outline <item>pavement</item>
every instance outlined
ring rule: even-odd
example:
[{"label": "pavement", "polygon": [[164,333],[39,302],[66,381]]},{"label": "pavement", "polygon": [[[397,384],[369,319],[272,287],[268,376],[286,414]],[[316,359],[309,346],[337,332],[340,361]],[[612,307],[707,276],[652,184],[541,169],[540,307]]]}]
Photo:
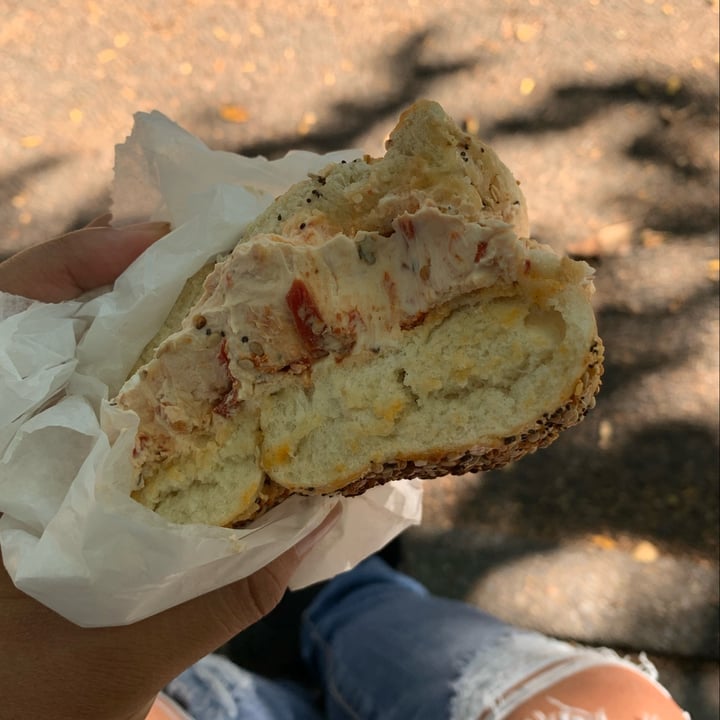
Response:
[{"label": "pavement", "polygon": [[403,568],[440,594],[466,599],[510,621],[584,643],[612,646],[628,653],[648,652],[679,701],[699,720],[718,718],[718,191],[718,0],[500,0],[263,1],[149,0],[136,6],[99,0],[0,0],[0,60],[4,69],[0,92],[0,257],[84,223],[107,210],[114,146],[128,135],[134,111],[159,109],[216,149],[278,157],[294,147],[322,151],[356,146],[377,155],[399,112],[419,96],[437,99],[467,130],[489,140],[523,184],[534,237],[589,261],[597,270],[596,312],[607,350],[607,368],[596,410],[552,446],[499,472],[428,481],[423,525],[405,534]]}]

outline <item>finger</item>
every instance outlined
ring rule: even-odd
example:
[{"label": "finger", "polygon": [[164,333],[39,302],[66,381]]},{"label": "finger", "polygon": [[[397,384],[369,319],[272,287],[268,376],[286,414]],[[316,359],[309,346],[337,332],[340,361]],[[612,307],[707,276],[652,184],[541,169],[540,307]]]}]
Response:
[{"label": "finger", "polygon": [[91,227],[76,231],[21,252],[0,264],[0,290],[46,302],[59,302],[77,297],[84,292],[110,284],[146,249],[170,230],[169,223],[157,222],[117,229],[108,227]]},{"label": "finger", "polygon": [[82,292],[113,283],[118,276],[136,259],[156,241],[170,230],[169,222],[153,222],[121,228],[90,228],[75,234],[64,258],[66,271],[75,286]]},{"label": "finger", "polygon": [[[319,527],[297,545],[251,576],[170,609],[130,627],[138,636],[146,661],[148,652],[157,652],[157,660],[158,682],[162,685],[209,653],[214,651],[272,610],[281,599],[293,574],[304,557],[335,525],[341,514],[341,506],[337,505]],[[151,667],[153,663],[145,663],[145,667]]]}]

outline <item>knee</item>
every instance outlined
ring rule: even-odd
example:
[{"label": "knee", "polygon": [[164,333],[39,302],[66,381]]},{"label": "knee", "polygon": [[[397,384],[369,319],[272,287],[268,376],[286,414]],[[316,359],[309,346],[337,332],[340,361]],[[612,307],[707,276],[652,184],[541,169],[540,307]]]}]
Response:
[{"label": "knee", "polygon": [[677,705],[664,688],[640,672],[621,664],[606,664],[584,669],[557,682],[538,692],[521,705],[515,708],[504,720],[558,720],[562,718],[571,718],[579,720],[637,720],[646,718],[654,720],[684,720],[688,717]]}]

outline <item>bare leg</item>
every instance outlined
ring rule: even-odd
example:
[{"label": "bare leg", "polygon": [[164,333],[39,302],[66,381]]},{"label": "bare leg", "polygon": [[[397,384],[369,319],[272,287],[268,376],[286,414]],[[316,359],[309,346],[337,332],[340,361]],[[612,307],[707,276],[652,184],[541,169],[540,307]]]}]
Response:
[{"label": "bare leg", "polygon": [[536,694],[507,715],[504,720],[682,720],[688,716],[674,703],[667,692],[649,678],[641,673],[619,665],[601,665],[582,670],[553,684]]}]

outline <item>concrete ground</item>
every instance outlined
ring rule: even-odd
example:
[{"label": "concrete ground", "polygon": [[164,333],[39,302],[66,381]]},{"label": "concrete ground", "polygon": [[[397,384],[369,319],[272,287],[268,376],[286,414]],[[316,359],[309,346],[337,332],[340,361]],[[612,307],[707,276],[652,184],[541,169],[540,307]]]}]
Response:
[{"label": "concrete ground", "polygon": [[605,381],[595,412],[551,447],[500,472],[429,482],[423,526],[406,534],[404,567],[439,593],[464,598],[514,622],[582,642],[614,646],[630,653],[647,650],[678,699],[701,720],[718,717],[718,67],[718,0],[383,0],[214,1],[170,0],[118,4],[103,0],[0,0],[0,108],[0,257],[86,222],[107,208],[114,145],[125,138],[136,110],[161,110],[214,148],[275,157],[295,147],[322,151],[355,146],[377,155],[400,110],[420,96],[435,98],[469,131],[490,141],[523,184],[535,237],[592,262],[597,270],[596,311],[608,354]]}]

